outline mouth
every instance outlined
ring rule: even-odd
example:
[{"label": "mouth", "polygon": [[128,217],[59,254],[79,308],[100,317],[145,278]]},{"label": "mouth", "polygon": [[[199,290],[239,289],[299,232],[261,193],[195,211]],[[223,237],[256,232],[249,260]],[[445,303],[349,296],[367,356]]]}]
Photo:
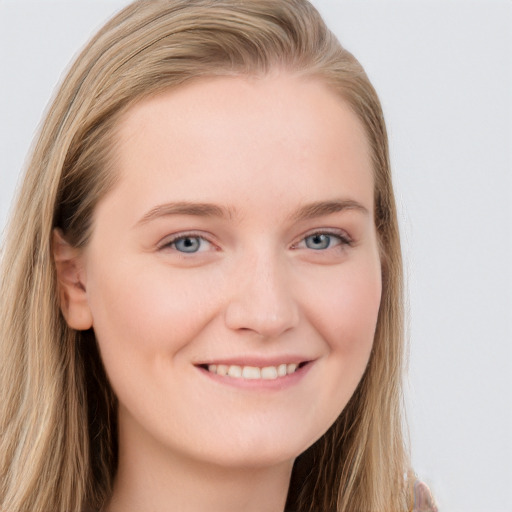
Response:
[{"label": "mouth", "polygon": [[312,361],[304,361],[300,362],[295,362],[283,363],[273,366],[268,366],[258,367],[260,366],[217,364],[201,364],[197,366],[212,374],[234,379],[247,380],[261,380],[272,381],[292,375],[310,363]]}]

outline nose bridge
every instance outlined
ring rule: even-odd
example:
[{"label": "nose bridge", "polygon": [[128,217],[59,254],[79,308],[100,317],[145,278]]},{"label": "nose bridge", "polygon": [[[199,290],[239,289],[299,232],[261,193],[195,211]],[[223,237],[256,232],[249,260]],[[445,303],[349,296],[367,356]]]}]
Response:
[{"label": "nose bridge", "polygon": [[251,251],[251,256],[242,258],[237,272],[235,272],[231,298],[226,308],[226,324],[230,329],[239,330],[249,330],[268,338],[276,337],[292,328],[298,323],[299,311],[290,283],[290,278],[286,263],[278,253],[268,248]]}]

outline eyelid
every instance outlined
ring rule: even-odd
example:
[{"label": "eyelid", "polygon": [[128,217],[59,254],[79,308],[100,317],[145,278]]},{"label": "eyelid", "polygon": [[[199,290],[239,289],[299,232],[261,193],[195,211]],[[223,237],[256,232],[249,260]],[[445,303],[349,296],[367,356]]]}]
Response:
[{"label": "eyelid", "polygon": [[[178,241],[187,238],[199,238],[209,244],[217,250],[218,248],[211,236],[209,236],[203,232],[197,231],[186,231],[180,232],[164,237],[157,245],[157,249],[160,250],[170,249],[172,244],[174,244]],[[172,249],[181,254],[187,255],[187,253],[179,251]],[[196,253],[189,253],[192,254],[198,254]]]},{"label": "eyelid", "polygon": [[297,241],[292,244],[292,249],[295,249],[302,242],[307,238],[311,236],[318,235],[327,235],[334,236],[339,238],[342,246],[346,245],[350,246],[353,244],[353,240],[348,233],[344,230],[337,228],[316,228],[318,229],[313,229],[301,235]]},{"label": "eyelid", "polygon": [[[205,232],[192,230],[180,232],[164,237],[157,245],[157,250],[163,250],[180,240],[188,237],[192,238],[196,237],[201,239],[208,243],[217,250],[219,250],[218,246],[212,239],[213,237],[205,233]],[[341,245],[347,245],[349,246],[353,244],[353,240],[346,231],[338,228],[316,228],[308,231],[302,234],[290,247],[294,249],[307,238],[311,236],[323,234],[338,237],[341,241]]]}]

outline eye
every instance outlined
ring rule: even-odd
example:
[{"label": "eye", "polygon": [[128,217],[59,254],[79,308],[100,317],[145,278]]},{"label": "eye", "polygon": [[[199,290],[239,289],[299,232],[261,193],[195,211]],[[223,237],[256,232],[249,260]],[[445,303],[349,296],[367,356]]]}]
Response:
[{"label": "eye", "polygon": [[190,254],[207,251],[211,248],[211,243],[204,238],[200,236],[194,235],[183,235],[174,238],[166,242],[160,249],[171,249],[183,253]]},{"label": "eye", "polygon": [[310,249],[316,250],[320,250],[327,249],[332,246],[340,243],[340,238],[329,234],[325,234],[317,233],[309,236],[304,239],[306,247]]},{"label": "eye", "polygon": [[304,237],[297,245],[296,243],[295,248],[304,249],[311,249],[317,251],[321,251],[344,245],[350,245],[350,240],[346,235],[327,232],[317,232]]}]

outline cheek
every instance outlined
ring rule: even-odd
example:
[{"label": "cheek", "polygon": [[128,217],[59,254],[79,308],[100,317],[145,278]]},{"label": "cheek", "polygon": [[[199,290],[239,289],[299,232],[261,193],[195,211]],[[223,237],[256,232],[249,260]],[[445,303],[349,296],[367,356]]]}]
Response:
[{"label": "cheek", "polygon": [[377,257],[366,262],[359,260],[353,264],[342,265],[328,276],[317,276],[316,284],[313,293],[309,292],[307,305],[303,302],[303,310],[314,329],[325,343],[326,351],[316,369],[320,385],[315,403],[314,413],[318,420],[318,425],[325,428],[333,424],[352,396],[364,373],[368,363],[373,344],[381,297],[381,281],[380,264]]},{"label": "cheek", "polygon": [[93,317],[93,326],[107,370],[111,372],[120,371],[145,364],[150,370],[160,359],[175,355],[187,345],[209,320],[214,303],[208,293],[208,287],[200,286],[196,279],[181,278],[170,271],[155,271],[138,267],[132,268],[120,265],[115,269],[99,269],[97,273],[92,275],[88,285],[89,302]]},{"label": "cheek", "polygon": [[349,349],[354,342],[368,340],[373,341],[374,334],[380,303],[382,289],[380,267],[376,265],[357,266],[349,267],[340,270],[338,274],[331,276],[330,280],[312,297],[311,302],[315,305],[318,328],[330,342],[333,350],[338,347]]},{"label": "cheek", "polygon": [[310,295],[310,320],[327,344],[330,352],[329,363],[336,367],[332,369],[335,375],[343,376],[346,384],[350,381],[349,387],[355,387],[365,370],[372,349],[381,298],[382,287],[381,280],[380,264],[377,258],[367,264],[342,267],[329,281],[323,282],[324,286],[318,287],[315,294]]}]

